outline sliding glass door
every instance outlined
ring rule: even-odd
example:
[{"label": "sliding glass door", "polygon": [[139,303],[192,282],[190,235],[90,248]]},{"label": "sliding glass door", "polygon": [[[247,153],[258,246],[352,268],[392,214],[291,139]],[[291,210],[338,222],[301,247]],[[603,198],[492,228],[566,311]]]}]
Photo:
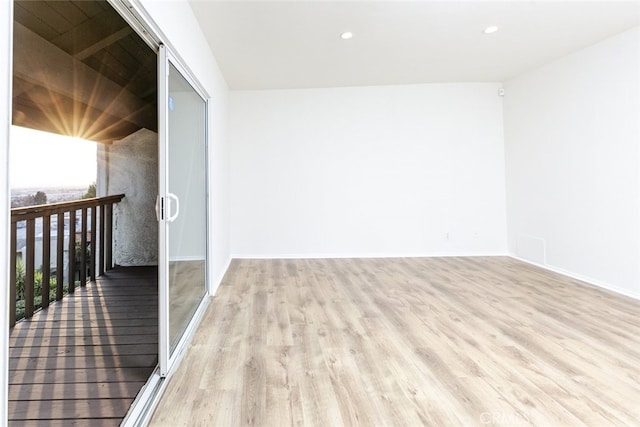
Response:
[{"label": "sliding glass door", "polygon": [[[167,52],[165,46],[160,46],[159,100],[160,104],[160,179],[158,203],[158,214],[160,222],[160,263],[159,267],[160,309],[160,367],[162,376],[167,373],[177,347],[207,292],[206,283],[207,215],[206,121],[207,111],[206,101]],[[166,81],[161,82],[163,76],[167,76]]]}]

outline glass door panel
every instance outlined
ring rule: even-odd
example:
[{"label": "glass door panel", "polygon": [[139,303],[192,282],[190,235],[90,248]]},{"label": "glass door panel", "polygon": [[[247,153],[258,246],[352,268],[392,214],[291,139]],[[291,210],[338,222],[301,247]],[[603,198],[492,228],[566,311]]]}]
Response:
[{"label": "glass door panel", "polygon": [[169,172],[168,199],[173,219],[169,224],[169,334],[170,348],[172,353],[206,292],[206,276],[205,271],[207,224],[206,219],[206,103],[171,62],[169,68],[168,128],[169,134],[168,154]]},{"label": "glass door panel", "polygon": [[158,206],[158,215],[160,222],[159,290],[160,298],[160,375],[166,375],[177,347],[206,293],[207,204],[206,135],[206,102],[175,64],[165,47],[161,45],[159,62],[160,76],[159,80],[160,176]]}]

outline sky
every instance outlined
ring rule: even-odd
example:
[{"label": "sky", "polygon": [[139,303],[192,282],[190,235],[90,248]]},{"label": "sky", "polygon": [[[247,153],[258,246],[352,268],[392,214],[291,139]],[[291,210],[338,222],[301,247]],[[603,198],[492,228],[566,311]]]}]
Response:
[{"label": "sky", "polygon": [[97,160],[96,162],[97,143],[90,141],[20,127],[12,126],[10,144],[10,176],[11,188],[43,188],[77,186],[87,186],[96,181]]}]

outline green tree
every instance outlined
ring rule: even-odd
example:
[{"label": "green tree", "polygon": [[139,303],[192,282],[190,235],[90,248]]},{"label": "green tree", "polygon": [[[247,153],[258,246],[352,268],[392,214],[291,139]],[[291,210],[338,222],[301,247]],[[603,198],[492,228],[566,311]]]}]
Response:
[{"label": "green tree", "polygon": [[[18,259],[16,263],[16,301],[14,302],[16,305],[16,321],[25,317],[25,297],[24,293],[25,287],[25,266],[23,260]],[[42,299],[43,277],[41,269],[34,270],[34,306],[36,309],[42,307]],[[49,278],[49,302],[55,301],[56,297],[57,280],[55,276]],[[68,295],[68,284],[63,284],[63,295]]]},{"label": "green tree", "polygon": [[42,191],[37,191],[33,197],[33,203],[36,205],[43,205],[47,203],[47,197],[46,193]]},{"label": "green tree", "polygon": [[95,198],[96,196],[96,184],[95,182],[91,184],[90,184],[86,192],[83,197],[83,199],[91,198]]},{"label": "green tree", "polygon": [[24,299],[24,292],[25,272],[25,268],[24,263],[22,259],[16,259],[16,299],[19,300]]}]

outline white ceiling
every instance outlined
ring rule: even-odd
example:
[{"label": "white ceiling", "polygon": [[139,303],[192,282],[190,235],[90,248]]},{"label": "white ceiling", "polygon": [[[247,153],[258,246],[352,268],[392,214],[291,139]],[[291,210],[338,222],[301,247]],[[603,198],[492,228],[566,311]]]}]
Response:
[{"label": "white ceiling", "polygon": [[[189,0],[231,89],[280,89],[445,82],[468,82],[503,81],[532,68],[640,24],[640,1],[506,1],[496,2],[474,1],[385,1],[381,2],[359,1],[344,2],[322,1],[215,1]],[[483,28],[497,24],[501,29],[493,35],[483,35]],[[343,40],[338,36],[346,30],[355,33],[351,40]]]}]

